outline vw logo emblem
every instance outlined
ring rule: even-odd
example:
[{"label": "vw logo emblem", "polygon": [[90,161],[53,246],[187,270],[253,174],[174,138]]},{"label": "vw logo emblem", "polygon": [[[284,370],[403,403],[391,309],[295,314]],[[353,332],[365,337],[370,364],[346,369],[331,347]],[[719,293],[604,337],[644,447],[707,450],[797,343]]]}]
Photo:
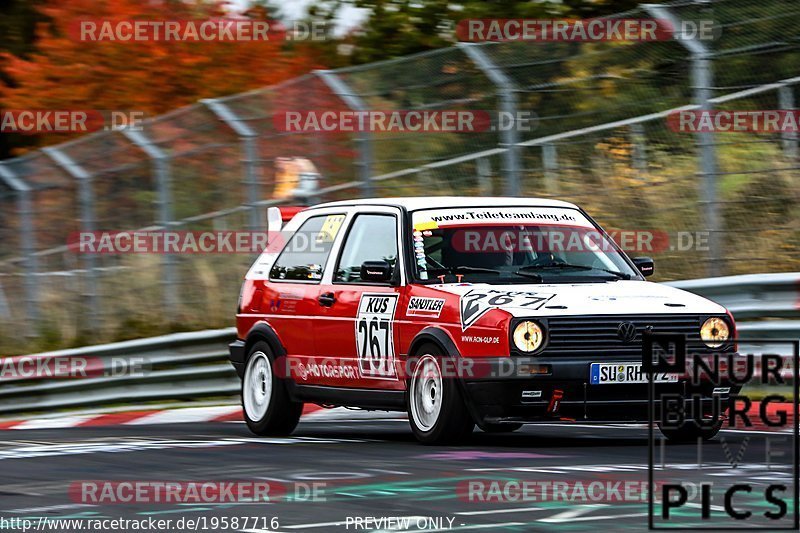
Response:
[{"label": "vw logo emblem", "polygon": [[628,343],[632,342],[636,336],[636,328],[634,324],[630,322],[624,322],[619,324],[617,332],[617,335],[623,342]]}]

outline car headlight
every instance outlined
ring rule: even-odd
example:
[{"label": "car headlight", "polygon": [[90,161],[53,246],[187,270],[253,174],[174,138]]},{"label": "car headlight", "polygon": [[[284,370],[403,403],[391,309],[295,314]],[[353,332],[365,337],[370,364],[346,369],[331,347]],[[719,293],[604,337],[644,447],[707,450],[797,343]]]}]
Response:
[{"label": "car headlight", "polygon": [[533,352],[542,346],[544,339],[544,332],[542,328],[538,323],[531,321],[523,321],[516,326],[513,332],[513,340],[514,344],[518,350],[528,353]]},{"label": "car headlight", "polygon": [[717,348],[721,346],[729,339],[730,333],[730,329],[728,325],[723,319],[717,317],[713,317],[706,320],[703,324],[700,331],[701,338],[708,347]]}]

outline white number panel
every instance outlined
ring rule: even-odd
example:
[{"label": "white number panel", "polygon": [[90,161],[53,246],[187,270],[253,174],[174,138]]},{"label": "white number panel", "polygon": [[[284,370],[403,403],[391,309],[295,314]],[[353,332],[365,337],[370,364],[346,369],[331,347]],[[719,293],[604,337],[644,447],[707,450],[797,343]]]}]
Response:
[{"label": "white number panel", "polygon": [[394,318],[398,300],[398,294],[375,294],[363,293],[360,298],[356,320],[356,341],[360,374],[364,377],[391,379],[397,379],[395,364],[395,351],[393,341]]}]

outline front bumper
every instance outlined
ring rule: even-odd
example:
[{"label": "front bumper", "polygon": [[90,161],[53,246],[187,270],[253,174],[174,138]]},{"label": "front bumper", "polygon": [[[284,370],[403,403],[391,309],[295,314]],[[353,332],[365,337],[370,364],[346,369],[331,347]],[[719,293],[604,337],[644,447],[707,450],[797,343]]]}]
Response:
[{"label": "front bumper", "polygon": [[[513,358],[505,357],[481,361],[476,365],[479,371],[463,380],[467,401],[478,420],[486,423],[568,421],[641,423],[650,420],[649,383],[592,385],[589,380],[591,363],[599,361],[565,360],[561,358]],[[741,387],[725,382],[716,384],[707,381],[694,386],[688,379],[679,378],[676,383],[658,383],[654,385],[653,419],[660,420],[661,397],[667,395],[683,399],[688,418],[693,416],[694,404],[690,398],[699,397],[698,406],[705,415],[711,414],[715,397],[725,401],[730,394],[738,394]],[[520,365],[549,365],[551,373],[538,375],[521,375]],[[714,390],[721,387],[730,389],[724,395]],[[614,362],[633,362],[629,359]]]}]

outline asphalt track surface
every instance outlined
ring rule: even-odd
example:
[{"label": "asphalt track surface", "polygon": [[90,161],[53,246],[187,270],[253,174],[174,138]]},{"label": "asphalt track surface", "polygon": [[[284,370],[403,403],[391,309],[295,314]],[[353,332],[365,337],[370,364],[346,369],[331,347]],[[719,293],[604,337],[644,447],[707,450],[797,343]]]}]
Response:
[{"label": "asphalt track surface", "polygon": [[[205,519],[191,530],[222,531],[273,531],[311,533],[334,531],[527,531],[647,530],[648,501],[484,501],[464,493],[464,484],[478,480],[512,481],[625,481],[644,484],[648,478],[648,429],[628,426],[527,426],[513,434],[486,434],[476,429],[471,439],[459,446],[429,447],[416,443],[403,417],[383,413],[382,418],[333,419],[302,422],[292,437],[263,439],[252,436],[243,423],[178,424],[171,426],[132,426],[3,432],[0,438],[0,516],[4,519],[75,519],[102,518]],[[143,481],[270,480],[296,491],[313,483],[326,483],[315,501],[303,500],[304,493],[275,502],[208,504],[132,503],[92,505],[70,496],[69,487],[82,480]],[[750,481],[757,488],[779,480],[791,486],[794,474],[788,463],[764,467],[765,435],[758,432],[723,432],[724,444],[719,439],[702,449],[703,471],[699,471],[697,445],[668,445],[664,450],[666,467],[659,479],[688,480],[710,475],[719,485]],[[685,506],[678,515],[684,528],[720,524],[700,521],[698,503]],[[236,527],[211,520],[219,517],[262,518]],[[410,517],[407,522],[357,523],[355,518]],[[711,518],[725,520],[719,497],[714,498]],[[726,460],[726,449],[743,460],[735,469]],[[38,530],[71,531],[62,525]],[[175,525],[162,530],[179,530]]]}]

